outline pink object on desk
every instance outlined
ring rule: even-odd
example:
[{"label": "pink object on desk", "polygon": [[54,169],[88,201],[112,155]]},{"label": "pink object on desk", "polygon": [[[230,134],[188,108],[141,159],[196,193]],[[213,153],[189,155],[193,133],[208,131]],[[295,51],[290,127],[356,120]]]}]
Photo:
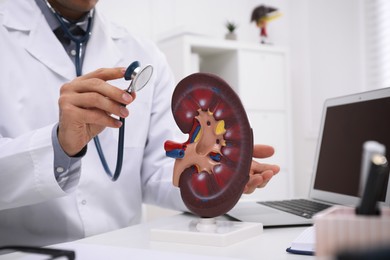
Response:
[{"label": "pink object on desk", "polygon": [[355,214],[355,208],[342,206],[334,206],[314,216],[315,229],[316,235],[316,256],[332,256],[343,250],[347,250],[370,249],[382,246],[390,246],[390,208],[382,208],[380,216],[372,215],[374,216],[358,215]]}]

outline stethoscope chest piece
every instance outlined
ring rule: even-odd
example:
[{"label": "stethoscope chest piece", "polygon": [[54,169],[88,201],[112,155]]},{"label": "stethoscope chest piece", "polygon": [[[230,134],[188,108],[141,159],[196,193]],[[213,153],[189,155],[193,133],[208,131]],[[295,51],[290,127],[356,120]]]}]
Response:
[{"label": "stethoscope chest piece", "polygon": [[130,84],[127,90],[127,92],[131,93],[132,92],[136,92],[140,90],[147,85],[152,75],[153,71],[153,67],[150,65],[148,65],[143,68],[141,68],[140,64],[138,61],[134,61],[127,68],[124,76],[125,80],[131,80]]}]

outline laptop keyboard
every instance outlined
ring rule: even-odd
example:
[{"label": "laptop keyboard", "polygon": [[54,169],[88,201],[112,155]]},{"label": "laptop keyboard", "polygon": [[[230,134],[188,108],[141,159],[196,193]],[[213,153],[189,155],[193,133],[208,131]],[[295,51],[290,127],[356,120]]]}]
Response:
[{"label": "laptop keyboard", "polygon": [[331,206],[332,205],[329,205],[304,199],[293,199],[291,200],[266,201],[257,202],[260,204],[264,205],[296,215],[306,218],[310,219],[315,214]]}]

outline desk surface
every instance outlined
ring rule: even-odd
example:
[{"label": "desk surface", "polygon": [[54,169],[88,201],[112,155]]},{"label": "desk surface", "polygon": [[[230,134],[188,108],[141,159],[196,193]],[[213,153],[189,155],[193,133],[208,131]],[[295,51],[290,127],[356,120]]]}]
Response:
[{"label": "desk surface", "polygon": [[[72,249],[72,245],[76,248],[80,246],[94,246],[95,249],[104,246],[108,248],[116,247],[119,251],[124,249],[131,250],[141,250],[141,252],[151,252],[163,255],[162,259],[180,259],[179,255],[191,255],[195,258],[206,259],[217,258],[260,259],[302,259],[303,256],[290,254],[285,251],[290,244],[306,227],[265,228],[258,236],[224,247],[207,246],[179,243],[150,241],[150,229],[157,228],[179,222],[188,220],[195,217],[190,215],[182,214],[155,220],[151,222],[133,226],[79,240],[70,243],[55,245],[52,247],[67,248]],[[305,256],[305,259],[312,259],[315,257]],[[21,259],[19,258],[8,258],[11,259]]]},{"label": "desk surface", "polygon": [[[302,256],[290,254],[285,251],[290,244],[306,227],[272,228],[266,228],[257,236],[235,244],[225,247],[203,246],[188,244],[184,244],[165,242],[150,241],[150,229],[186,220],[195,217],[181,214],[156,220],[152,222],[125,228],[111,232],[83,239],[77,242],[82,243],[88,243],[100,245],[106,245],[135,248],[182,253],[187,253],[199,255],[218,256],[246,259],[302,259]],[[305,259],[311,259],[305,255]]]}]

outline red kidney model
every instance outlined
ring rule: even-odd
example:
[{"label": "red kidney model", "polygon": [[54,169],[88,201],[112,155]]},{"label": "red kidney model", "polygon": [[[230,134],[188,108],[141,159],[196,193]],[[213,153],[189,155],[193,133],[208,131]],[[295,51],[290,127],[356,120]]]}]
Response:
[{"label": "red kidney model", "polygon": [[167,156],[176,158],[173,176],[173,184],[180,188],[181,196],[188,209],[193,213],[202,217],[215,217],[227,213],[238,201],[249,178],[249,172],[252,160],[253,146],[253,134],[245,110],[237,94],[225,81],[215,75],[203,73],[195,73],[185,78],[178,83],[172,98],[172,111],[177,124],[181,131],[190,135],[186,143],[178,143],[171,141],[166,141],[164,145]]}]

